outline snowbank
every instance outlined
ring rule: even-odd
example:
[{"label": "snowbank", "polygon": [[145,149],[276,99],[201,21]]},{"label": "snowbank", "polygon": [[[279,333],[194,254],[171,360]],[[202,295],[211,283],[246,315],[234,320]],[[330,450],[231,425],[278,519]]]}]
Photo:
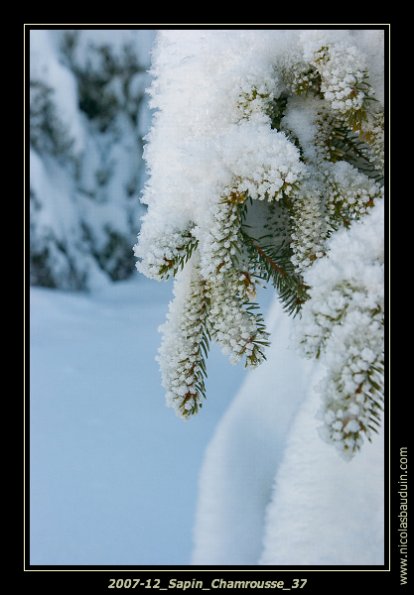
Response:
[{"label": "snowbank", "polygon": [[267,324],[272,333],[267,362],[250,373],[219,425],[206,453],[199,484],[199,497],[194,536],[193,564],[224,565],[267,564],[271,565],[382,564],[384,545],[383,510],[384,477],[383,438],[377,435],[350,463],[340,459],[338,453],[320,439],[317,429],[320,422],[316,417],[320,397],[313,389],[323,371],[313,367],[312,363],[299,358],[288,346],[292,322],[275,301]]}]

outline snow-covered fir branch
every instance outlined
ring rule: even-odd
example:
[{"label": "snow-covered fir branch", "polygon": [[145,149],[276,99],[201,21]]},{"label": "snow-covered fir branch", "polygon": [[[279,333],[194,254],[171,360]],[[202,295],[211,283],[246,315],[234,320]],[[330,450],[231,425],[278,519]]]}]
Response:
[{"label": "snow-covered fir branch", "polygon": [[[159,356],[169,402],[176,403],[179,411],[197,412],[204,385],[199,378],[189,392],[183,379],[196,382],[190,362],[197,362],[195,369],[204,370],[206,353],[200,348],[210,338],[218,342],[233,363],[244,358],[247,365],[257,365],[264,359],[268,336],[255,302],[256,284],[262,280],[272,285],[288,312],[297,315],[304,306],[305,316],[298,322],[306,354],[323,359],[328,369],[323,394],[324,409],[330,420],[333,410],[336,416],[328,436],[335,436],[343,451],[352,454],[359,448],[361,436],[375,426],[381,389],[380,316],[379,304],[368,306],[369,299],[353,258],[339,280],[329,259],[337,233],[356,235],[359,220],[381,240],[378,217],[372,217],[383,198],[383,120],[381,75],[362,37],[348,31],[231,31],[164,31],[159,34],[153,57],[152,107],[156,110],[145,153],[150,177],[142,197],[148,208],[136,250],[139,270],[156,280],[177,275],[176,302],[171,305]],[[376,259],[364,260],[365,280],[381,265]],[[339,429],[337,399],[346,400],[346,414]],[[331,276],[324,281],[317,272],[327,267]],[[180,346],[179,355],[173,354],[173,342]],[[358,235],[360,253],[364,239]],[[315,316],[311,328],[309,311]]]},{"label": "snow-covered fir branch", "polygon": [[327,216],[325,209],[325,205],[322,198],[322,189],[314,181],[303,185],[301,191],[292,203],[292,213],[291,217],[292,221],[291,246],[293,253],[291,259],[296,271],[301,274],[312,265],[312,263],[323,255],[325,242],[328,235]]},{"label": "snow-covered fir branch", "polygon": [[175,299],[170,305],[166,322],[160,329],[163,335],[163,339],[159,350],[158,359],[162,375],[163,385],[166,391],[167,404],[175,409],[177,414],[184,418],[197,413],[202,404],[202,399],[205,395],[205,381],[206,371],[204,359],[207,355],[209,334],[207,326],[207,318],[210,306],[210,299],[208,285],[201,277],[196,256],[176,278],[174,288]]},{"label": "snow-covered fir branch", "polygon": [[137,263],[137,269],[148,277],[157,280],[166,279],[177,274],[178,271],[182,270],[185,264],[191,257],[199,241],[193,236],[191,227],[183,231],[171,230],[165,230],[162,236],[157,235],[153,238],[149,233],[146,238],[145,231],[140,237],[140,243],[134,246],[134,254],[139,259]]},{"label": "snow-covered fir branch", "polygon": [[239,274],[234,271],[227,276],[222,283],[213,283],[211,287],[211,310],[209,314],[212,332],[212,337],[221,347],[224,354],[228,355],[231,363],[236,364],[245,356],[245,367],[256,367],[265,359],[264,349],[268,344],[268,334],[265,329],[263,319],[256,304],[249,302],[245,295],[245,290],[251,290],[252,286],[250,280],[246,278],[246,274]]},{"label": "snow-covered fir branch", "polygon": [[348,123],[354,131],[360,131],[367,116],[368,102],[374,100],[370,93],[369,76],[361,52],[353,45],[341,42],[321,44],[318,39],[316,44],[311,42],[305,46],[305,56],[308,56],[310,63],[320,75],[320,91],[332,110],[340,114]]},{"label": "snow-covered fir branch", "polygon": [[199,228],[198,233],[200,241],[200,252],[201,268],[203,277],[208,280],[221,282],[228,273],[233,269],[235,260],[240,250],[239,241],[239,234],[242,223],[243,207],[247,197],[247,193],[241,193],[233,192],[226,198],[221,200],[215,205],[211,206],[211,213],[210,217],[206,216],[206,221],[207,225]]},{"label": "snow-covered fir branch", "polygon": [[383,187],[372,179],[367,176],[345,161],[341,161],[327,167],[325,171],[326,195],[326,207],[330,220],[334,222],[336,221],[348,228],[352,220],[360,218],[367,214],[376,203],[383,198]]},{"label": "snow-covered fir branch", "polygon": [[319,358],[326,369],[326,375],[319,389],[323,397],[323,407],[321,413],[324,423],[321,434],[330,441],[346,456],[351,456],[361,447],[364,435],[369,438],[378,425],[383,401],[383,369],[384,365],[383,346],[383,319],[384,315],[383,276],[384,249],[381,234],[384,223],[384,201],[380,201],[365,218],[358,222],[354,222],[349,230],[342,230],[334,235],[328,246],[328,254],[305,274],[305,279],[310,287],[310,299],[303,307],[301,319],[297,325],[299,340],[305,353],[309,356]]}]

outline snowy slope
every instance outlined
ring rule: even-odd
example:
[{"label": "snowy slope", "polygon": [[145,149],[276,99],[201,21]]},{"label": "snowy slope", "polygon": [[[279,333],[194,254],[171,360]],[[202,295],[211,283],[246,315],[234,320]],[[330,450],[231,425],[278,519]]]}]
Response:
[{"label": "snowy slope", "polygon": [[166,407],[155,357],[159,341],[157,328],[164,318],[171,291],[171,285],[140,280],[121,282],[91,296],[79,295],[44,289],[31,289],[31,563],[38,564],[186,564],[190,562],[192,522],[195,510],[197,478],[204,451],[215,426],[243,377],[243,369],[228,366],[226,359],[215,349],[210,355],[208,389],[211,396],[203,409],[203,415],[186,423],[174,417]]},{"label": "snowy slope", "polygon": [[199,497],[195,530],[193,564],[273,564],[311,565],[326,564],[383,564],[383,439],[379,436],[350,462],[343,461],[330,446],[321,441],[317,429],[321,422],[315,416],[320,404],[320,397],[312,388],[323,371],[312,369],[312,363],[302,360],[287,347],[292,324],[276,301],[271,310],[268,326],[272,331],[272,344],[268,354],[268,361],[249,375],[219,425],[206,453],[199,484]]},{"label": "snowy slope", "polygon": [[316,429],[320,422],[315,415],[320,406],[319,395],[312,391],[300,408],[287,441],[281,464],[276,470],[271,502],[268,507],[263,552],[260,559],[261,564],[280,565],[284,564],[301,565],[379,565],[384,563],[384,450],[383,435],[378,435],[357,454],[352,461],[345,461],[326,443],[321,440]]},{"label": "snowy slope", "polygon": [[271,496],[274,471],[280,463],[288,430],[294,415],[304,397],[308,364],[298,357],[295,352],[286,348],[289,338],[290,320],[282,311],[279,303],[275,302],[269,315],[267,327],[273,330],[272,344],[268,351],[266,362],[249,374],[241,389],[221,421],[208,448],[200,478],[198,512],[195,530],[195,550],[193,556],[193,564],[256,564],[261,553],[264,527],[264,513]]}]

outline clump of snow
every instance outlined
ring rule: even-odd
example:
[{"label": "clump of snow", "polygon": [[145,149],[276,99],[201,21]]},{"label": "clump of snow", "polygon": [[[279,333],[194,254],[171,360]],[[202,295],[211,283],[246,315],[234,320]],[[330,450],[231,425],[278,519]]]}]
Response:
[{"label": "clump of snow", "polygon": [[321,101],[315,98],[303,97],[290,97],[288,103],[285,115],[282,120],[283,124],[288,130],[292,131],[299,140],[306,156],[310,161],[314,160],[316,156],[315,145],[315,140],[317,133],[316,121],[318,110],[321,110]]},{"label": "clump of snow", "polygon": [[[166,253],[155,244],[165,244],[165,237],[194,227],[194,234],[201,237],[204,229],[210,230],[216,204],[225,196],[236,191],[260,200],[277,200],[283,195],[290,197],[306,175],[306,169],[294,144],[283,132],[271,129],[267,108],[286,91],[286,81],[280,76],[302,60],[316,61],[322,73],[322,86],[332,109],[348,114],[357,112],[365,100],[364,92],[358,86],[365,84],[366,71],[360,49],[369,46],[368,36],[348,31],[163,31],[159,33],[153,53],[152,74],[154,79],[149,90],[152,108],[156,110],[144,155],[150,175],[141,199],[148,207],[135,251],[140,271],[153,275],[156,264],[154,255],[157,251],[162,265]],[[308,160],[315,157],[315,122],[320,106],[320,100],[306,98],[306,110],[302,110],[304,98],[289,98],[283,125],[297,136]],[[329,48],[329,55],[315,55],[322,49]],[[371,42],[373,48],[380,41],[375,35]],[[342,55],[346,55],[346,64],[341,62]],[[204,264],[208,257],[202,256]]]},{"label": "clump of snow", "polygon": [[[149,179],[143,193],[143,201],[149,207],[144,219],[136,254],[144,263],[138,266],[145,268],[145,261],[153,243],[158,242],[167,229],[183,230],[193,223],[203,228],[206,224],[206,211],[231,191],[249,192],[254,198],[267,199],[278,198],[282,189],[288,194],[301,177],[304,169],[297,150],[282,133],[270,129],[268,116],[254,106],[256,102],[265,103],[280,95],[284,85],[278,83],[274,68],[275,60],[293,44],[297,33],[276,35],[270,31],[257,32],[249,31],[162,31],[158,35],[153,54],[152,72],[154,80],[150,88],[151,99],[150,106],[156,111],[144,155],[149,171]],[[246,121],[244,103],[249,106],[249,120]]]}]

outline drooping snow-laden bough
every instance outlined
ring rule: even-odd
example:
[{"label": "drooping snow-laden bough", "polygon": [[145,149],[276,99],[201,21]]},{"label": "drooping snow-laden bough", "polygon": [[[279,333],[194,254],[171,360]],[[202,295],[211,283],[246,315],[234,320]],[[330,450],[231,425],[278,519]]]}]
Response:
[{"label": "drooping snow-laden bough", "polygon": [[217,342],[233,364],[241,360],[249,367],[255,367],[265,360],[269,337],[255,297],[257,284],[273,285],[287,312],[296,317],[297,344],[306,356],[320,359],[327,371],[322,385],[321,435],[349,459],[380,424],[383,399],[383,154],[384,115],[381,88],[382,76],[380,57],[383,40],[381,31],[267,31],[165,31],[159,34],[153,57],[152,107],[156,110],[145,153],[150,176],[142,197],[148,208],[135,250],[138,270],[157,281],[175,277],[174,296],[163,329],[158,358],[168,402],[183,419],[199,412],[205,398],[206,360],[211,340]]}]

